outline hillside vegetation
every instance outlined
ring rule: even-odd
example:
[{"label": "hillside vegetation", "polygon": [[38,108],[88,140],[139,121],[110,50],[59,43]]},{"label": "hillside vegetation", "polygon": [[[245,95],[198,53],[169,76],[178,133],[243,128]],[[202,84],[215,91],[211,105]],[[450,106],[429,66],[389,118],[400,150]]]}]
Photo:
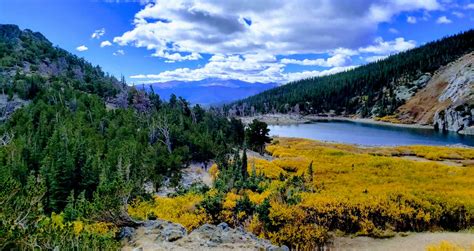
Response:
[{"label": "hillside vegetation", "polygon": [[[226,164],[215,165],[210,171],[215,179],[215,186],[210,191],[193,190],[173,198],[156,197],[153,201],[134,200],[129,209],[130,215],[140,219],[156,217],[179,222],[190,230],[205,222],[226,222],[237,226],[242,225],[249,231],[280,245],[284,244],[290,247],[308,249],[323,245],[330,240],[331,235],[351,234],[376,237],[391,237],[397,232],[444,230],[456,231],[474,227],[474,170],[468,161],[474,158],[474,150],[457,148],[415,146],[411,147],[365,148],[300,139],[277,138],[266,149],[274,158],[270,160],[250,158],[246,166],[248,177],[243,179],[239,168],[243,161],[236,156]],[[464,161],[467,166],[457,167],[434,162],[423,162],[400,158],[407,155],[434,160],[455,159]],[[177,205],[184,205],[175,210]]]},{"label": "hillside vegetation", "polygon": [[[3,96],[7,96],[4,108],[9,111],[6,121],[0,125],[0,249],[81,249],[85,247],[97,250],[118,248],[117,235],[120,226],[133,226],[137,224],[129,217],[126,210],[129,200],[144,194],[145,184],[153,189],[158,188],[166,181],[175,186],[179,183],[182,169],[192,162],[206,162],[220,154],[242,143],[243,125],[237,120],[230,121],[198,106],[190,106],[186,100],[173,96],[165,103],[155,94],[146,95],[105,74],[101,69],[61,49],[53,47],[51,43],[39,33],[20,29],[13,25],[0,25],[0,84]],[[8,110],[13,99],[28,100],[16,107],[14,111]]]},{"label": "hillside vegetation", "polygon": [[474,30],[469,30],[460,34],[438,40],[424,45],[357,68],[329,76],[315,77],[292,82],[231,104],[225,107],[225,110],[232,114],[243,116],[257,112],[262,113],[278,112],[282,113],[295,112],[305,114],[311,114],[328,113],[333,110],[336,114],[357,115],[364,117],[382,117],[393,114],[399,106],[409,99],[412,95],[425,86],[431,75],[441,67],[473,51],[474,47]]}]

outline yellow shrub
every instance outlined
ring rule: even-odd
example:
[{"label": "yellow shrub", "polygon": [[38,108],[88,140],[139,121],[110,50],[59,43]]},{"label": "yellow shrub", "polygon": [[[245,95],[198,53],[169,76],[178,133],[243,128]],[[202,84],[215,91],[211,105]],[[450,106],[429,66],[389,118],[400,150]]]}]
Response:
[{"label": "yellow shrub", "polygon": [[439,244],[429,245],[426,247],[426,251],[465,251],[465,249],[455,244],[448,241],[441,241]]},{"label": "yellow shrub", "polygon": [[215,181],[218,175],[219,171],[217,165],[218,164],[214,164],[210,167],[209,172],[209,173],[213,181]]},{"label": "yellow shrub", "polygon": [[83,231],[84,227],[84,223],[81,221],[78,220],[73,222],[73,228],[75,235],[81,235],[79,234]]},{"label": "yellow shrub", "polygon": [[185,195],[171,198],[156,196],[153,202],[145,202],[138,200],[135,201],[129,206],[128,211],[131,216],[135,218],[144,220],[153,215],[158,218],[175,222],[180,223],[189,230],[191,230],[207,222],[208,218],[203,209],[198,209],[196,206],[203,200],[203,195],[187,194]]},{"label": "yellow shrub", "polygon": [[[217,217],[231,224],[241,224],[258,236],[267,238],[275,243],[288,245],[296,249],[314,249],[317,244],[324,243],[329,238],[328,231],[334,231],[379,237],[388,236],[391,231],[423,231],[446,228],[462,228],[469,225],[474,218],[474,168],[450,166],[434,162],[422,162],[395,157],[407,155],[435,160],[456,159],[464,161],[474,159],[474,150],[461,148],[422,146],[364,148],[351,145],[336,144],[301,139],[280,138],[266,148],[275,158],[271,161],[250,157],[248,164],[249,173],[255,167],[256,172],[266,176],[268,180],[262,181],[258,190],[232,191],[226,194],[222,202],[223,209]],[[151,214],[163,219],[178,222],[191,229],[207,221],[209,217],[195,206],[204,198],[200,195],[187,194],[173,198],[156,198],[151,202],[135,201],[129,208],[129,212],[133,217],[145,219]],[[261,206],[266,198],[270,199],[269,213],[260,218],[257,213],[250,215],[235,210],[237,202],[245,192],[253,204]],[[313,179],[309,181],[306,175],[308,166],[313,161]],[[206,194],[210,196],[217,196],[217,191],[213,189]],[[458,219],[448,222],[441,220],[447,217]],[[441,244],[430,248],[446,247],[448,244]],[[217,173],[217,166],[211,175]],[[300,178],[305,173],[305,179]]]},{"label": "yellow shrub", "polygon": [[381,117],[377,117],[373,120],[378,121],[392,123],[396,124],[400,124],[401,122],[396,115],[386,115],[388,116]]},{"label": "yellow shrub", "polygon": [[248,170],[250,174],[252,171],[253,166],[255,166],[255,169],[258,175],[259,174],[261,173],[268,177],[272,179],[276,179],[279,177],[280,173],[282,174],[286,174],[286,171],[284,170],[280,167],[271,162],[261,159],[254,158],[250,158],[248,162]]},{"label": "yellow shrub", "polygon": [[112,223],[98,222],[94,222],[94,223],[86,225],[84,228],[84,230],[88,233],[90,233],[102,235],[113,233],[114,233],[117,231],[116,227]]}]

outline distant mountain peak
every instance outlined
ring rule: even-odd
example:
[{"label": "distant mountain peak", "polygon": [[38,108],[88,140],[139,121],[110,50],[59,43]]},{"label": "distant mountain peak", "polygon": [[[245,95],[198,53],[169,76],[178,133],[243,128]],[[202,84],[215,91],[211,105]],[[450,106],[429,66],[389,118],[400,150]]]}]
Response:
[{"label": "distant mountain peak", "polygon": [[202,80],[190,81],[173,81],[156,83],[139,85],[136,87],[149,91],[152,89],[164,99],[168,99],[171,94],[181,96],[194,104],[209,105],[214,105],[232,102],[244,98],[257,94],[277,86],[277,83],[259,83],[261,82],[252,83],[240,80],[234,79],[207,78]]}]

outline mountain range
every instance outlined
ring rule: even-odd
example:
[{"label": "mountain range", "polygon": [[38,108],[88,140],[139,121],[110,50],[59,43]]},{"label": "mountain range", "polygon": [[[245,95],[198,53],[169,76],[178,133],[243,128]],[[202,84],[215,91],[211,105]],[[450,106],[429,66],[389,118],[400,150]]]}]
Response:
[{"label": "mountain range", "polygon": [[183,97],[192,104],[199,104],[204,106],[217,105],[231,102],[251,96],[278,86],[276,83],[252,83],[240,80],[230,79],[207,78],[202,80],[194,81],[173,81],[149,84],[137,85],[137,88],[148,92],[153,91],[163,99],[167,100],[172,94]]}]

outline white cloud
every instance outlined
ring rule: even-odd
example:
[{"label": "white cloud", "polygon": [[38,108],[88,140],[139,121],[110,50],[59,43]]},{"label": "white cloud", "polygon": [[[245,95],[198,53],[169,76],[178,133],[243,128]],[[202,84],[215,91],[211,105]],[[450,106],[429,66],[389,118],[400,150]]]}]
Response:
[{"label": "white cloud", "polygon": [[388,57],[388,55],[384,55],[380,56],[381,55],[377,55],[375,56],[371,56],[364,58],[365,61],[369,63],[374,62],[381,60],[382,60]]},{"label": "white cloud", "polygon": [[[437,0],[364,0],[355,5],[349,0],[295,0],[291,1],[277,0],[244,1],[236,0],[219,1],[215,0],[174,0],[162,1],[147,5],[135,15],[132,29],[115,38],[113,42],[121,46],[131,46],[145,48],[151,51],[152,56],[162,58],[168,63],[190,60],[200,60],[205,55],[210,55],[208,62],[203,66],[195,69],[187,68],[180,68],[155,74],[139,74],[132,77],[143,82],[163,82],[173,80],[197,80],[207,78],[239,79],[251,82],[275,82],[282,83],[300,78],[333,73],[352,68],[351,56],[360,55],[367,60],[384,57],[391,54],[413,48],[416,42],[402,38],[391,41],[385,41],[379,38],[373,42],[380,23],[389,22],[394,17],[404,12],[429,11],[438,10],[442,7]],[[321,71],[285,72],[285,67],[289,64],[329,68]],[[303,54],[309,57],[295,60],[294,56]],[[328,54],[323,58],[315,58],[316,54]],[[396,34],[397,30],[391,28],[390,32]]]},{"label": "white cloud", "polygon": [[88,49],[89,48],[84,45],[80,45],[82,46],[79,46],[75,49],[80,52],[87,51]]},{"label": "white cloud", "polygon": [[[441,8],[436,0],[370,0],[362,1],[356,5],[350,4],[345,0],[336,0],[332,1],[316,0],[273,1],[269,0],[255,1],[239,1],[235,0],[219,1],[204,0],[202,1],[177,0],[173,1],[160,1],[155,4],[150,4],[135,15],[133,29],[114,39],[119,45],[131,45],[155,51],[154,55],[175,61],[168,56],[178,53],[175,57],[184,60],[197,58],[184,56],[194,53],[223,54],[246,54],[269,53],[276,55],[285,55],[305,53],[321,53],[338,47],[355,48],[368,44],[373,38],[379,23],[388,21],[394,16],[405,11],[428,10],[435,10]],[[250,26],[243,19],[251,20]]]},{"label": "white cloud", "polygon": [[96,39],[100,39],[104,34],[105,36],[105,28],[101,28],[101,29],[96,30],[91,34],[91,38]]},{"label": "white cloud", "polygon": [[465,7],[465,9],[474,9],[474,3],[469,3],[471,4],[467,4]]},{"label": "white cloud", "polygon": [[113,53],[114,56],[120,56],[125,55],[125,54],[124,50],[120,49]]},{"label": "white cloud", "polygon": [[417,21],[416,17],[412,16],[408,16],[407,18],[407,22],[411,24],[413,24],[417,23]]},{"label": "white cloud", "polygon": [[307,66],[312,66],[333,67],[338,67],[345,66],[349,64],[351,60],[349,56],[342,54],[336,54],[326,59],[321,58],[319,59],[307,59],[299,60],[295,59],[283,58],[280,63],[287,64],[293,64]]},{"label": "white cloud", "polygon": [[403,37],[399,37],[392,41],[385,41],[381,38],[377,38],[375,41],[375,45],[372,45],[365,47],[359,49],[359,52],[364,53],[369,53],[383,55],[387,55],[396,53],[404,51],[410,49],[414,48],[416,46],[416,42],[414,40],[410,40],[406,41]]},{"label": "white cloud", "polygon": [[200,54],[198,53],[191,53],[188,55],[184,55],[180,53],[169,53],[165,51],[157,51],[151,55],[154,57],[159,57],[167,59],[165,62],[169,63],[173,63],[177,61],[193,60],[197,60],[202,58]]},{"label": "white cloud", "polygon": [[165,82],[174,80],[183,81],[189,81],[200,80],[208,78],[233,79],[237,79],[253,83],[258,82],[268,82],[285,83],[308,77],[320,76],[332,74],[353,68],[356,66],[336,67],[321,71],[284,72],[285,64],[279,63],[273,56],[269,55],[255,54],[243,56],[235,55],[227,56],[220,54],[211,57],[211,58],[205,66],[196,69],[184,68],[179,68],[174,70],[162,72],[158,74],[140,74],[129,77],[135,79],[142,83]]},{"label": "white cloud", "polygon": [[453,22],[445,16],[442,16],[438,18],[436,22],[436,23],[441,24],[449,24]]},{"label": "white cloud", "polygon": [[[391,41],[385,41],[380,38],[376,39],[373,45],[362,47],[356,50],[345,48],[340,48],[333,50],[329,53],[327,58],[311,59],[302,59],[300,60],[288,58],[277,60],[275,56],[269,53],[249,54],[242,55],[234,54],[230,55],[222,54],[216,54],[210,57],[207,64],[202,67],[196,69],[184,68],[180,68],[155,74],[140,74],[129,77],[136,79],[141,83],[158,82],[164,82],[174,80],[188,81],[201,80],[207,78],[238,79],[250,82],[271,82],[284,83],[308,77],[321,76],[335,73],[354,68],[355,66],[351,64],[351,57],[362,54],[366,55],[365,60],[370,62],[382,59],[392,54],[413,48],[416,43],[411,40],[407,41],[401,37]],[[327,69],[320,71],[285,72],[285,67],[290,64],[294,64],[306,66],[314,66],[327,67]]]},{"label": "white cloud", "polygon": [[112,43],[110,41],[106,40],[106,41],[101,42],[100,47],[101,47],[104,48],[102,47],[112,46]]}]

